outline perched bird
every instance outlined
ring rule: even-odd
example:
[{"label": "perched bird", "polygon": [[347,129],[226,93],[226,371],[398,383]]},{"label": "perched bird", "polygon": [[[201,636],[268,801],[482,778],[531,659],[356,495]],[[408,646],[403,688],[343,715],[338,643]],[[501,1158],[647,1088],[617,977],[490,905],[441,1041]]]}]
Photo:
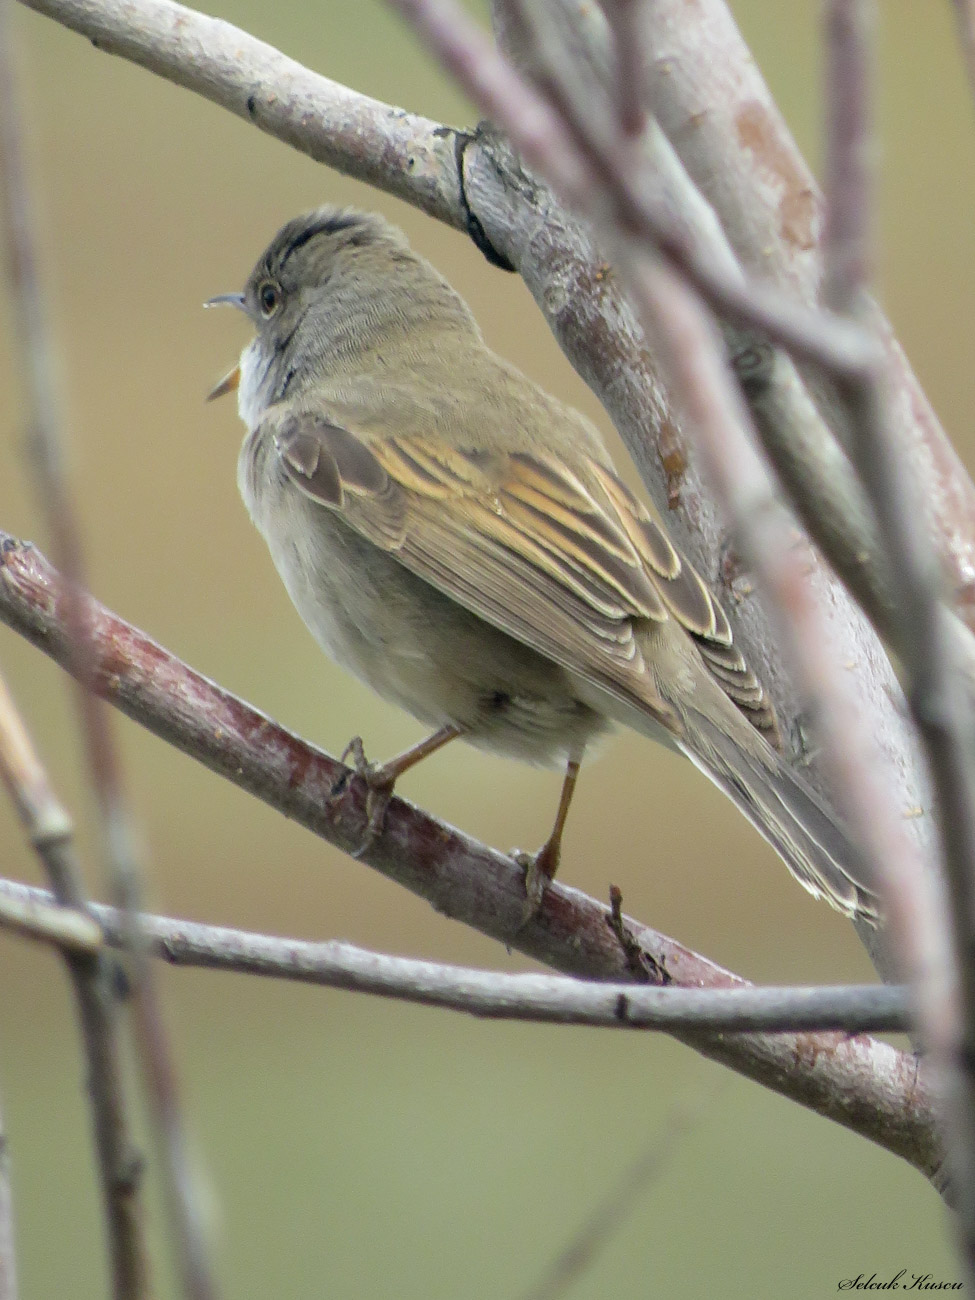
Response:
[{"label": "perched bird", "polygon": [[775,713],[764,689],[735,646],[727,617],[693,568],[674,548],[658,515],[624,487],[593,424],[542,390],[488,347],[468,307],[434,267],[410,249],[402,233],[377,215],[327,205],[282,227],[252,271],[244,292],[211,299],[241,307],[257,331],[236,367],[210,396],[238,388],[239,412],[247,428],[238,465],[239,490],[299,613],[324,650],[375,690],[436,730],[427,740],[386,764],[361,767],[373,791],[385,797],[402,771],[454,738],[537,764],[565,766],[565,780],[554,830],[533,862],[534,880],[543,882],[556,872],[565,817],[583,754],[613,723],[623,723],[684,753],[723,790],[779,853],[804,887],[848,915],[875,916],[875,903],[855,850],[816,796],[782,759]]}]

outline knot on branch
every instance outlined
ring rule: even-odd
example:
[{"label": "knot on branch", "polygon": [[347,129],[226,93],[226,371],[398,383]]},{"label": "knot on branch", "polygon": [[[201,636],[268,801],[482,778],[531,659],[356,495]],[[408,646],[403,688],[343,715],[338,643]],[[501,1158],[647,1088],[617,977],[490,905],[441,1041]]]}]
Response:
[{"label": "knot on branch", "polygon": [[473,132],[455,131],[455,154],[461,206],[464,213],[466,230],[475,245],[492,265],[509,272],[515,272],[516,268],[509,258],[492,244],[480,219],[471,205],[466,185],[465,165],[467,151],[474,145],[483,146],[485,155],[491,162],[500,178],[507,180],[512,174],[513,166],[521,167],[508,145],[505,149],[498,148],[506,143],[497,128],[487,121],[481,121]]}]

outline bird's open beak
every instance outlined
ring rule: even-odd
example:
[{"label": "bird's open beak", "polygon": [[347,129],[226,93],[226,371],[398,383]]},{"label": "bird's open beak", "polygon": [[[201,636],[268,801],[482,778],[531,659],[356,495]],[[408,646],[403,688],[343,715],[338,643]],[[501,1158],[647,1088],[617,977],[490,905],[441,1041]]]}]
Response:
[{"label": "bird's open beak", "polygon": [[207,395],[206,400],[209,402],[226,394],[237,390],[240,382],[240,368],[238,364],[228,373],[219,382]]},{"label": "bird's open beak", "polygon": [[[226,375],[219,382],[207,396],[206,400],[211,401],[226,394],[237,390],[240,380],[240,369],[238,364]],[[206,309],[219,305],[229,305],[246,311],[244,293],[226,293],[212,297],[203,304]]]}]

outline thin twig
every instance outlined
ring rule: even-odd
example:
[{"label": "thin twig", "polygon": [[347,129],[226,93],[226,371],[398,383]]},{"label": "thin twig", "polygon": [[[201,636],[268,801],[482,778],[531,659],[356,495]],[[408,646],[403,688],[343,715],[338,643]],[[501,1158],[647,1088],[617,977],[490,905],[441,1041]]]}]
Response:
[{"label": "thin twig", "polygon": [[975,0],[952,0],[956,15],[959,39],[972,94],[975,96]]},{"label": "thin twig", "polygon": [[706,1098],[702,1096],[693,1102],[683,1101],[673,1105],[653,1140],[642,1154],[625,1169],[616,1183],[590,1213],[554,1261],[544,1277],[525,1295],[524,1300],[554,1300],[568,1293],[583,1273],[590,1269],[599,1253],[605,1249],[610,1238],[634,1212],[639,1197],[658,1184],[663,1173],[681,1147],[688,1132],[700,1118]]},{"label": "thin twig", "polygon": [[13,1204],[10,1171],[10,1155],[7,1135],[4,1123],[2,1109],[0,1109],[0,1300],[17,1300],[18,1294],[15,1260],[15,1242],[13,1220]]},{"label": "thin twig", "polygon": [[[643,0],[649,12],[646,27],[649,104],[695,182],[714,209],[747,275],[765,277],[811,306],[818,301],[822,278],[820,247],[822,200],[814,176],[800,153],[725,0],[696,0],[692,9],[684,0]],[[891,388],[892,432],[909,457],[912,474],[916,476],[951,598],[969,627],[975,628],[975,488],[876,302],[868,302],[869,324],[885,350]],[[838,415],[834,393],[816,393],[828,420]],[[784,436],[781,453],[789,451]]]},{"label": "thin twig", "polygon": [[[882,638],[889,638],[896,600],[893,577],[877,536],[876,523],[862,486],[794,364],[755,330],[722,319],[722,333],[764,445],[802,521],[856,601],[861,605]],[[495,0],[496,27],[505,48],[559,111],[584,151],[613,155],[613,146],[598,143],[619,131],[608,109],[615,100],[609,36],[599,10],[578,0],[552,0],[542,10],[518,0]],[[716,261],[741,280],[744,276],[726,237],[662,132],[652,122],[628,168],[635,173],[643,162],[672,212],[680,213],[684,239],[701,260]],[[975,641],[959,621],[954,630],[975,691]],[[849,247],[849,236],[832,218],[833,241]],[[834,278],[841,287],[850,282],[840,267]],[[604,223],[601,236],[612,239],[613,225]],[[847,201],[843,211],[849,221],[852,204]],[[622,242],[617,228],[616,247]]]},{"label": "thin twig", "polygon": [[[46,919],[57,900],[57,928],[74,991],[87,1063],[88,1085],[108,1242],[113,1293],[117,1300],[139,1300],[148,1295],[148,1256],[141,1191],[141,1159],[133,1144],[117,1028],[117,1015],[110,968],[98,953],[84,950],[85,933],[100,929],[87,913],[80,868],[75,855],[69,818],[56,797],[2,678],[0,678],[0,777],[11,794],[25,829],[45,868],[54,893]],[[23,904],[20,917],[20,929],[27,932],[41,913]]]},{"label": "thin twig", "polygon": [[[959,1002],[948,1024],[920,1025],[948,1074],[952,1198],[957,1212],[956,1225],[971,1281],[975,1282],[975,884],[975,720],[971,699],[963,688],[939,594],[939,573],[934,553],[918,520],[923,517],[904,470],[899,447],[889,435],[884,375],[879,368],[842,386],[849,414],[852,459],[877,516],[882,541],[897,582],[899,599],[893,644],[905,667],[907,700],[926,755],[935,792],[950,915]],[[831,0],[827,48],[831,84],[839,109],[831,116],[830,174],[837,187],[829,198],[839,235],[830,248],[838,262],[829,275],[841,305],[852,317],[859,314],[865,272],[869,193],[865,170],[870,141],[866,101],[870,84],[868,44],[865,37],[869,0]],[[841,275],[847,282],[842,291],[836,286]]]},{"label": "thin twig", "polygon": [[[117,1300],[139,1300],[148,1293],[148,1258],[140,1184],[141,1160],[133,1144],[124,1086],[112,985],[102,961],[66,951],[65,958],[74,991],[87,1065],[88,1085],[109,1252],[113,1294]],[[31,449],[38,460],[49,455],[49,442],[41,431],[56,426],[57,418],[53,372],[34,267],[31,227],[12,59],[9,0],[0,0],[0,192],[6,226],[13,301],[19,316],[14,329],[21,343],[31,399]],[[69,819],[57,801],[4,684],[0,680],[0,770],[46,871],[58,902],[81,911],[86,902],[80,869],[75,858]],[[60,551],[70,557],[75,551],[70,514],[60,519],[55,498],[52,513]],[[77,600],[68,599],[72,607],[64,613],[74,631],[78,617]],[[60,481],[55,464],[51,474]]]},{"label": "thin twig", "polygon": [[[26,380],[28,451],[61,573],[57,592],[69,633],[68,647],[78,685],[77,701],[89,773],[99,813],[105,863],[114,896],[122,909],[134,918],[139,900],[139,866],[118,756],[107,709],[91,688],[93,665],[79,524],[65,469],[63,423],[58,406],[57,374],[43,308],[26,171],[21,154],[19,120],[10,56],[9,0],[0,0],[2,22],[0,83],[2,135],[0,150],[0,190],[8,235],[9,287],[15,313],[14,331]],[[211,1300],[216,1294],[203,1226],[202,1203],[187,1162],[174,1077],[159,1007],[133,920],[128,957],[132,1011],[139,1058],[160,1147],[173,1232],[185,1293],[194,1300]],[[80,894],[69,901],[81,904]]]},{"label": "thin twig", "polygon": [[[746,987],[699,989],[585,982],[560,976],[504,973],[391,956],[337,941],[308,942],[142,913],[140,919],[150,952],[174,965],[246,973],[349,990],[463,1012],[480,1017],[633,1029],[705,1029],[717,1032],[784,1032],[831,1029],[849,1033],[906,1031],[912,1025],[904,987],[877,985],[790,988]],[[93,953],[120,946],[124,931],[118,909],[92,904],[88,930],[82,933],[64,922],[77,914],[58,906],[47,892],[0,878],[0,925],[39,941]]]},{"label": "thin twig", "polygon": [[822,300],[838,313],[852,316],[860,312],[868,277],[866,261],[870,248],[869,215],[870,148],[868,95],[870,82],[864,71],[871,57],[868,6],[855,0],[829,0],[824,9],[827,51],[824,103],[826,116],[826,212],[822,245],[824,265]]},{"label": "thin twig", "polygon": [[41,891],[26,895],[2,889],[5,882],[0,881],[0,927],[26,938],[49,943],[66,953],[97,954],[104,949],[104,935],[101,927],[87,910],[81,911],[59,904],[53,894],[49,897]]},{"label": "thin twig", "polygon": [[646,126],[647,116],[644,100],[646,75],[645,62],[646,43],[644,39],[644,21],[647,13],[641,0],[601,0],[601,8],[613,33],[616,61],[616,100],[620,129],[628,137],[638,139]]},{"label": "thin twig", "polygon": [[[97,690],[133,719],[350,854],[358,853],[367,823],[365,790],[346,768],[197,673],[102,606],[91,605],[98,655]],[[538,914],[523,927],[524,875],[515,863],[394,797],[388,808],[383,832],[359,858],[427,900],[437,909],[565,973],[616,982],[634,981],[634,974],[609,923],[606,908],[557,882],[547,889]],[[868,1038],[825,1035],[729,1036],[687,1031],[677,1035],[696,1050],[870,1137],[931,1175],[941,1166],[941,1155],[923,1071],[913,1057]],[[51,598],[55,575],[37,551],[0,533],[0,618],[65,667],[65,631]],[[667,937],[627,920],[634,939],[672,983],[701,988],[737,986],[741,980]],[[332,794],[342,777],[341,798]]]}]

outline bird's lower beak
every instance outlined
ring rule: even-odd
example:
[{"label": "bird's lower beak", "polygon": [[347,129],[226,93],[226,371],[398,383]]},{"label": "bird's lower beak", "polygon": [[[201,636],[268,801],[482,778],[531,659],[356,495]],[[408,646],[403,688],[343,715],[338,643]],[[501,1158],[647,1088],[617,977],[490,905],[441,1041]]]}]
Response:
[{"label": "bird's lower beak", "polygon": [[240,382],[240,368],[238,363],[229,373],[223,377],[215,387],[208,394],[206,400],[211,401],[226,394],[237,390]]}]

